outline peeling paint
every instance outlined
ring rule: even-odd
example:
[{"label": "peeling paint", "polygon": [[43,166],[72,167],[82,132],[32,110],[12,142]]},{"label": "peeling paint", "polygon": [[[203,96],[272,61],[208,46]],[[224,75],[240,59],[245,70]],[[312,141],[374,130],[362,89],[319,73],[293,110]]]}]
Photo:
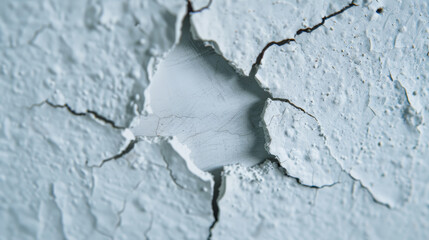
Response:
[{"label": "peeling paint", "polygon": [[273,0],[204,0],[40,1],[5,1],[0,16],[0,122],[0,223],[0,239],[327,239],[429,239],[429,177],[428,84],[429,14],[427,1],[372,0],[308,1]]}]

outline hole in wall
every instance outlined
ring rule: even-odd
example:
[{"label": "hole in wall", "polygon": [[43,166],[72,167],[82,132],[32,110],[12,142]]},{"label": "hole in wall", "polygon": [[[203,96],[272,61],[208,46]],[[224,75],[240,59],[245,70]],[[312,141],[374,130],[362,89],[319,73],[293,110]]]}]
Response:
[{"label": "hole in wall", "polygon": [[223,57],[219,55],[210,47],[204,46],[203,42],[193,40],[191,35],[189,17],[184,20],[180,42],[159,66],[147,90],[147,98],[150,113],[146,116],[141,117],[139,124],[132,129],[136,136],[174,136],[191,150],[191,158],[200,170],[211,171],[229,164],[240,163],[246,166],[250,166],[259,163],[268,157],[264,147],[265,142],[263,130],[259,125],[263,108],[268,94],[262,90],[253,78],[241,76],[231,67]]}]

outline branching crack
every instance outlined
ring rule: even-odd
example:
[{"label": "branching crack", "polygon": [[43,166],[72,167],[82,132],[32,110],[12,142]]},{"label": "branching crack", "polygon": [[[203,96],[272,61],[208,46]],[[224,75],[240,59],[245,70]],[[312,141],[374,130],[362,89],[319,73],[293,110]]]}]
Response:
[{"label": "branching crack", "polygon": [[78,112],[72,109],[67,103],[63,105],[61,105],[55,104],[47,100],[45,100],[44,103],[54,108],[63,108],[67,109],[70,113],[76,116],[88,116],[88,115],[92,116],[96,119],[101,121],[112,126],[113,128],[118,129],[125,129],[125,127],[119,126],[116,125],[115,122],[107,118],[92,110],[86,110],[86,112]]},{"label": "branching crack", "polygon": [[[303,33],[310,33],[315,30],[324,25],[326,21],[327,20],[340,14],[344,12],[350,8],[354,6],[358,6],[355,2],[355,0],[354,0],[346,6],[344,7],[340,10],[322,18],[322,21],[315,25],[311,27],[300,29],[295,33],[295,37]],[[258,67],[260,65],[264,55],[265,51],[269,49],[270,47],[274,45],[281,46],[286,44],[290,44],[292,42],[296,42],[295,38],[289,38],[279,41],[274,41],[270,42],[265,46],[257,57],[256,62],[253,64],[251,74],[249,75],[255,75]]]},{"label": "branching crack", "polygon": [[202,12],[204,10],[209,8],[212,3],[212,0],[209,0],[209,3],[205,6],[199,9],[194,10],[192,4],[192,0],[187,0],[187,3],[188,13],[195,13]]}]

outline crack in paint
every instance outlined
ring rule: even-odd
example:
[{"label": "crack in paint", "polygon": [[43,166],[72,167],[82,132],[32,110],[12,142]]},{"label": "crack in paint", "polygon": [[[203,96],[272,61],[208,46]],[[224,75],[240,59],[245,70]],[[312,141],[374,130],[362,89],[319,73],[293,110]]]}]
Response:
[{"label": "crack in paint", "polygon": [[389,209],[392,209],[392,205],[391,207],[388,203],[385,203],[377,199],[373,194],[359,179],[355,178],[350,174],[348,174],[353,180],[359,183],[362,188],[366,191],[367,191],[373,202],[380,205],[385,207]]},{"label": "crack in paint", "polygon": [[[72,114],[78,116],[86,116],[90,115],[99,120],[117,129],[125,129],[125,127],[117,126],[114,121],[110,120],[94,111],[90,110],[86,110],[86,112],[77,112],[71,108],[68,104],[60,105],[54,104],[46,100],[45,103],[54,108],[65,108]],[[350,4],[338,11],[322,18],[322,22],[308,28],[300,29],[296,32],[295,37],[303,33],[310,33],[315,30],[324,25],[325,21],[342,13],[353,6],[357,6],[353,0]],[[297,41],[293,38],[276,41],[272,41],[267,44],[260,53],[252,67],[252,72],[256,73],[258,65],[260,65],[265,52],[269,48],[274,45],[280,46]],[[268,160],[275,162],[287,177],[294,179],[299,185],[310,188],[317,189],[332,187],[340,183],[341,182],[335,182],[331,184],[319,186],[303,184],[299,178],[289,175],[286,169],[280,165],[278,158],[268,158]],[[102,167],[104,163],[121,158],[132,151],[139,139],[137,138],[130,141],[130,143],[119,154],[103,160],[98,167]],[[212,239],[212,232],[219,219],[219,207],[217,203],[217,195],[213,193],[212,204],[212,208],[214,217],[214,221],[210,227],[209,232],[208,239]],[[311,117],[318,122],[317,118],[300,107],[291,102],[289,99],[277,98],[268,98],[274,101],[279,101],[287,103]],[[212,0],[209,1],[208,5],[199,9],[195,10],[193,8],[190,0],[188,0],[188,14],[200,12],[206,9],[208,9],[212,2]],[[178,183],[173,175],[173,172],[161,151],[162,158],[166,164],[172,180],[177,186],[183,189],[184,187]],[[370,193],[374,202],[390,208],[390,206],[377,200],[371,193],[368,188],[365,187],[360,180],[354,179],[349,173],[348,175],[354,180],[360,183],[360,185]],[[148,234],[152,227],[153,221],[153,215],[151,212],[151,219],[149,227],[144,232],[145,239],[149,239]],[[121,223],[121,215],[125,209],[126,200],[122,209],[118,213],[119,220],[116,226],[116,229]],[[219,189],[215,187],[213,191],[219,191]]]},{"label": "crack in paint", "polygon": [[165,162],[166,166],[166,168],[169,172],[170,177],[175,184],[180,188],[182,189],[186,189],[185,187],[177,182],[177,178],[173,175],[173,170],[171,169],[169,164],[168,161],[167,161],[165,156],[161,150],[160,153],[164,162]]},{"label": "crack in paint", "polygon": [[279,41],[274,41],[270,42],[265,46],[257,57],[256,61],[253,65],[252,68],[256,66],[260,65],[264,55],[265,51],[269,48],[274,45],[281,46],[285,45],[286,44],[290,44],[291,42],[295,42],[297,41],[293,38],[288,38],[290,39],[286,39]]},{"label": "crack in paint", "polygon": [[[311,27],[300,29],[295,33],[294,37],[295,37],[303,33],[310,33],[315,30],[324,25],[326,21],[327,20],[338,15],[355,6],[359,6],[355,3],[355,0],[354,0],[346,6],[342,8],[342,9],[327,16],[323,17],[321,22]],[[252,65],[252,69],[250,75],[252,76],[256,75],[257,69],[258,71],[258,66],[261,65],[262,60],[265,52],[267,50],[272,46],[274,45],[281,46],[286,44],[290,44],[292,42],[296,42],[295,38],[290,38],[279,41],[274,41],[270,42],[265,46],[257,57],[256,62]]]},{"label": "crack in paint", "polygon": [[[294,177],[288,174],[287,169],[281,166],[280,162],[277,157],[273,157],[266,159],[276,164],[279,169],[283,170],[283,172],[286,176],[295,180],[299,185],[304,187],[316,189],[316,190],[326,188],[332,187],[336,185],[341,183],[340,181],[325,185],[319,186],[318,186],[303,184],[298,177]],[[375,203],[385,207],[389,209],[393,208],[388,204],[380,201],[376,198],[374,196],[370,190],[358,179],[354,178],[350,173],[348,173],[344,170],[342,170],[345,174],[349,176],[352,180],[356,182],[368,193],[371,198],[371,200]]]},{"label": "crack in paint", "polygon": [[[323,132],[320,124],[317,119],[312,115],[308,113],[300,107],[292,103],[288,99],[284,99],[268,98],[274,101],[280,101],[285,102],[308,115],[316,120],[320,132],[320,136],[324,138],[324,144],[327,148],[330,156],[334,159],[340,168],[342,173],[343,173],[350,177],[354,181],[359,183],[361,187],[367,191],[373,201],[374,202],[390,209],[393,208],[388,204],[383,202],[377,199],[369,189],[362,183],[360,179],[353,177],[351,173],[347,172],[342,165],[334,155],[327,141],[327,137]],[[280,161],[277,156],[273,155],[266,160],[268,160],[279,165],[277,166],[282,169],[287,177],[295,179],[297,183],[303,186],[311,188],[320,189],[326,187],[331,187],[337,184],[342,183],[338,181],[331,184],[319,186],[310,185],[302,183],[299,177],[295,177],[288,174],[287,169],[281,165]],[[268,125],[263,127],[267,128]],[[271,139],[269,135],[267,136]],[[268,152],[270,155],[272,154]]]},{"label": "crack in paint", "polygon": [[288,173],[287,169],[282,166],[281,165],[279,159],[275,156],[271,156],[273,157],[267,158],[267,160],[276,164],[279,169],[283,170],[284,175],[295,180],[298,184],[304,187],[306,187],[316,189],[321,189],[335,186],[336,185],[342,183],[340,182],[335,182],[331,184],[327,184],[319,186],[306,184],[302,183],[300,179],[297,177],[292,176]]},{"label": "crack in paint", "polygon": [[[288,99],[283,98],[279,98],[278,98],[271,97],[267,99],[270,99],[274,101],[279,101],[287,103],[297,109],[301,111],[307,115],[311,117],[317,121],[319,123],[318,119],[313,115],[307,112],[301,107],[300,107],[293,103]],[[319,125],[320,127],[320,124]]]},{"label": "crack in paint", "polygon": [[211,173],[213,176],[214,183],[212,199],[211,205],[214,219],[209,229],[209,234],[207,238],[207,240],[211,240],[212,238],[213,232],[212,232],[215,226],[219,220],[219,207],[218,203],[220,191],[220,189],[222,182],[222,176],[223,168],[219,169],[217,169],[212,171]]},{"label": "crack in paint", "polygon": [[126,127],[118,126],[116,125],[114,121],[111,120],[92,110],[86,110],[86,112],[78,112],[72,109],[67,103],[63,105],[61,105],[55,104],[47,100],[44,101],[44,102],[37,104],[36,104],[31,107],[36,106],[40,106],[45,103],[50,106],[54,108],[64,108],[72,114],[76,116],[88,116],[88,115],[92,116],[96,119],[101,121],[111,126],[116,129],[122,129],[120,130],[126,129]]},{"label": "crack in paint", "polygon": [[131,140],[127,146],[126,146],[124,150],[123,150],[119,153],[118,154],[103,160],[102,161],[100,164],[101,165],[95,166],[99,168],[100,168],[107,162],[114,160],[116,160],[126,155],[131,152],[134,148],[136,143],[138,143],[140,140],[140,138],[136,137],[135,139]]},{"label": "crack in paint", "polygon": [[208,9],[212,3],[212,0],[209,0],[209,3],[205,6],[199,9],[195,10],[193,8],[192,4],[192,0],[187,0],[187,8],[188,14],[193,13],[198,13],[203,11],[204,10]]},{"label": "crack in paint", "polygon": [[348,5],[344,7],[340,10],[322,18],[322,22],[321,22],[317,24],[312,27],[309,27],[304,29],[300,29],[297,31],[295,36],[297,36],[305,32],[306,33],[310,33],[315,30],[321,26],[325,24],[325,21],[340,14],[344,12],[350,8],[359,5],[355,4],[355,0],[354,0]]},{"label": "crack in paint", "polygon": [[[279,41],[274,41],[270,42],[265,46],[257,57],[256,61],[253,65],[249,76],[254,78],[262,61],[265,51],[269,49],[273,45],[281,46],[292,42],[296,42],[295,38],[290,38]],[[322,18],[322,21],[310,28],[300,29],[296,32],[295,36],[299,35],[303,33],[310,33],[318,28],[324,24],[327,20],[344,12],[348,9],[356,5],[354,0],[351,3],[340,10]],[[336,185],[341,182],[335,182],[331,184],[327,185],[318,186],[312,185],[306,185],[302,183],[299,178],[293,177],[288,174],[286,169],[281,166],[277,158],[268,158],[268,160],[274,161],[278,164],[279,168],[283,169],[285,175],[295,180],[299,185],[315,189],[320,189],[328,187],[332,187]],[[212,207],[214,218],[215,218],[209,230],[208,240],[212,239],[212,231],[219,220],[219,207],[217,203],[217,198],[216,194],[213,194],[212,203]],[[289,99],[277,98],[269,97],[270,100],[285,102],[309,116],[316,120],[316,121],[321,129],[319,122],[317,118],[311,114],[307,112],[302,108],[293,103]],[[188,16],[192,13],[199,12],[203,10],[208,8],[212,2],[211,0],[207,6],[201,9],[197,10],[192,9],[191,0],[188,0]],[[324,135],[324,139],[326,143],[326,138]],[[216,186],[213,190],[216,191]],[[218,181],[215,181],[215,185]]]}]

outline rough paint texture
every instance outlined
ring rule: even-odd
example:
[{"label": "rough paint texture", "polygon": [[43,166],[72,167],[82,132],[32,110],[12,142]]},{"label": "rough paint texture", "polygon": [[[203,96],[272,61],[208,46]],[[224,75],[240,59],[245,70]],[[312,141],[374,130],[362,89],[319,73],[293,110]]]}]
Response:
[{"label": "rough paint texture", "polygon": [[0,90],[2,94],[0,108],[0,239],[135,239],[154,238],[205,239],[214,220],[211,206],[213,187],[212,177],[196,169],[190,161],[188,151],[174,140],[156,138],[146,139],[136,139],[126,127],[143,110],[144,90],[158,58],[166,54],[179,39],[182,19],[185,15],[186,3],[181,1],[4,1],[0,11]]},{"label": "rough paint texture", "polygon": [[[119,126],[128,126],[134,117],[142,111],[144,100],[143,91],[146,86],[159,58],[164,56],[178,40],[181,23],[187,5],[180,0],[162,1],[88,1],[84,0],[70,1],[54,1],[40,0],[38,1],[3,1],[0,16],[0,60],[2,79],[13,84],[2,86],[9,92],[13,91],[19,99],[19,105],[28,106],[49,99],[53,103],[62,105],[66,103],[77,112],[94,111],[115,122]],[[16,102],[16,99],[4,98],[4,101]]]},{"label": "rough paint texture", "polygon": [[[427,60],[428,34],[427,17],[428,19],[427,3],[406,1],[401,4],[391,1],[386,1],[383,5],[384,13],[380,14],[375,11],[381,6],[376,3],[364,3],[349,10],[336,19],[326,23],[325,28],[296,37],[296,43],[280,47],[274,46],[267,51],[256,76],[264,88],[268,89],[274,97],[287,99],[314,116],[318,121],[331,153],[346,172],[366,186],[377,200],[393,207],[404,205],[408,200],[412,190],[413,166],[419,159],[415,154],[420,151],[427,151],[426,146],[419,146],[420,134],[424,133],[422,124],[423,114],[421,106],[427,106],[426,92],[428,85],[428,79],[423,70],[429,67]],[[382,35],[374,34],[382,31]]]},{"label": "rough paint texture", "polygon": [[223,56],[243,74],[248,75],[259,54],[268,42],[277,41],[288,38],[293,38],[297,29],[304,28],[314,25],[319,22],[322,17],[329,14],[334,9],[340,8],[348,2],[344,0],[338,1],[301,1],[255,0],[251,1],[245,0],[218,0],[212,2],[209,8],[192,16],[192,21],[194,33],[197,38],[204,40]]},{"label": "rough paint texture", "polygon": [[[282,177],[271,179],[272,171],[243,181],[243,175],[250,175],[264,168],[259,166],[252,168],[237,167],[239,174],[229,173],[224,178],[226,191],[219,201],[220,216],[214,230],[214,237],[240,239],[247,233],[262,238],[288,236],[292,239],[303,237],[302,226],[310,233],[303,238],[312,239],[316,233],[308,230],[324,224],[331,229],[323,235],[326,239],[363,238],[412,238],[425,239],[429,236],[424,219],[428,217],[426,200],[428,159],[429,154],[427,126],[425,122],[428,110],[428,52],[429,46],[428,3],[424,1],[357,1],[341,3],[323,1],[324,6],[310,8],[317,11],[313,23],[307,24],[285,12],[280,16],[275,14],[281,7],[274,7],[254,1],[247,2],[243,8],[230,1],[217,1],[206,10],[192,17],[195,36],[203,38],[239,70],[246,74],[254,74],[261,87],[270,93],[272,100],[268,100],[263,115],[263,124],[266,135],[266,147],[285,171]],[[311,212],[320,211],[316,216],[307,218],[301,214],[288,215],[288,210],[280,207],[285,206],[293,212],[300,211],[306,200],[290,199],[297,202],[286,202],[292,188],[287,187],[280,191],[283,181],[292,182],[300,189],[293,196],[298,198],[307,191],[325,191],[332,200],[325,202],[330,205],[339,195],[343,196],[342,205],[358,206],[349,222],[335,221],[336,217],[349,214],[349,207],[338,206],[327,210],[328,205],[319,204],[319,208],[311,206]],[[298,22],[285,33],[276,28],[263,26],[273,21],[287,23]],[[360,194],[367,200],[356,199],[346,190],[347,184],[352,184],[362,189]],[[274,32],[267,40],[260,41],[272,28]],[[293,1],[275,1],[279,6]],[[383,222],[382,217],[388,214],[389,221]],[[255,49],[262,49],[254,46],[265,46],[262,53]],[[361,229],[354,229],[353,225],[363,225]],[[264,193],[260,193],[263,187],[269,188]],[[305,0],[300,10],[305,11]],[[296,226],[289,229],[278,226]],[[280,201],[271,200],[279,195]],[[364,214],[371,214],[378,217],[369,217]],[[292,229],[298,229],[295,236]]]},{"label": "rough paint texture", "polygon": [[[0,9],[0,223],[0,239],[348,239],[429,239],[429,131],[427,123],[429,108],[429,6],[426,0],[297,1],[293,0],[264,1],[260,0],[134,0],[20,1],[4,0]],[[239,164],[225,166],[221,177],[218,168],[231,163]],[[214,170],[215,177],[199,169]]]},{"label": "rough paint texture", "polygon": [[342,171],[341,167],[336,160],[331,154],[330,150],[326,144],[326,140],[321,130],[319,123],[314,117],[291,105],[278,100],[276,101],[268,100],[263,115],[263,123],[266,130],[267,142],[266,147],[268,152],[274,155],[279,161],[281,166],[285,168],[290,176],[298,178],[301,183],[310,186],[315,186],[320,187],[334,184],[339,181],[338,179]]},{"label": "rough paint texture", "polygon": [[[406,209],[390,209],[374,202],[365,188],[350,178],[347,174],[343,174],[339,177],[340,183],[333,186],[319,189],[306,187],[298,183],[293,179],[285,176],[284,172],[276,163],[266,162],[260,165],[250,168],[235,166],[226,167],[223,177],[222,198],[219,204],[220,212],[219,220],[213,231],[213,239],[346,239],[426,239],[429,235],[427,218],[429,211],[427,207],[428,201],[427,191],[421,191],[427,187],[419,188],[419,193],[412,198]],[[419,173],[424,174],[424,170]]]}]

